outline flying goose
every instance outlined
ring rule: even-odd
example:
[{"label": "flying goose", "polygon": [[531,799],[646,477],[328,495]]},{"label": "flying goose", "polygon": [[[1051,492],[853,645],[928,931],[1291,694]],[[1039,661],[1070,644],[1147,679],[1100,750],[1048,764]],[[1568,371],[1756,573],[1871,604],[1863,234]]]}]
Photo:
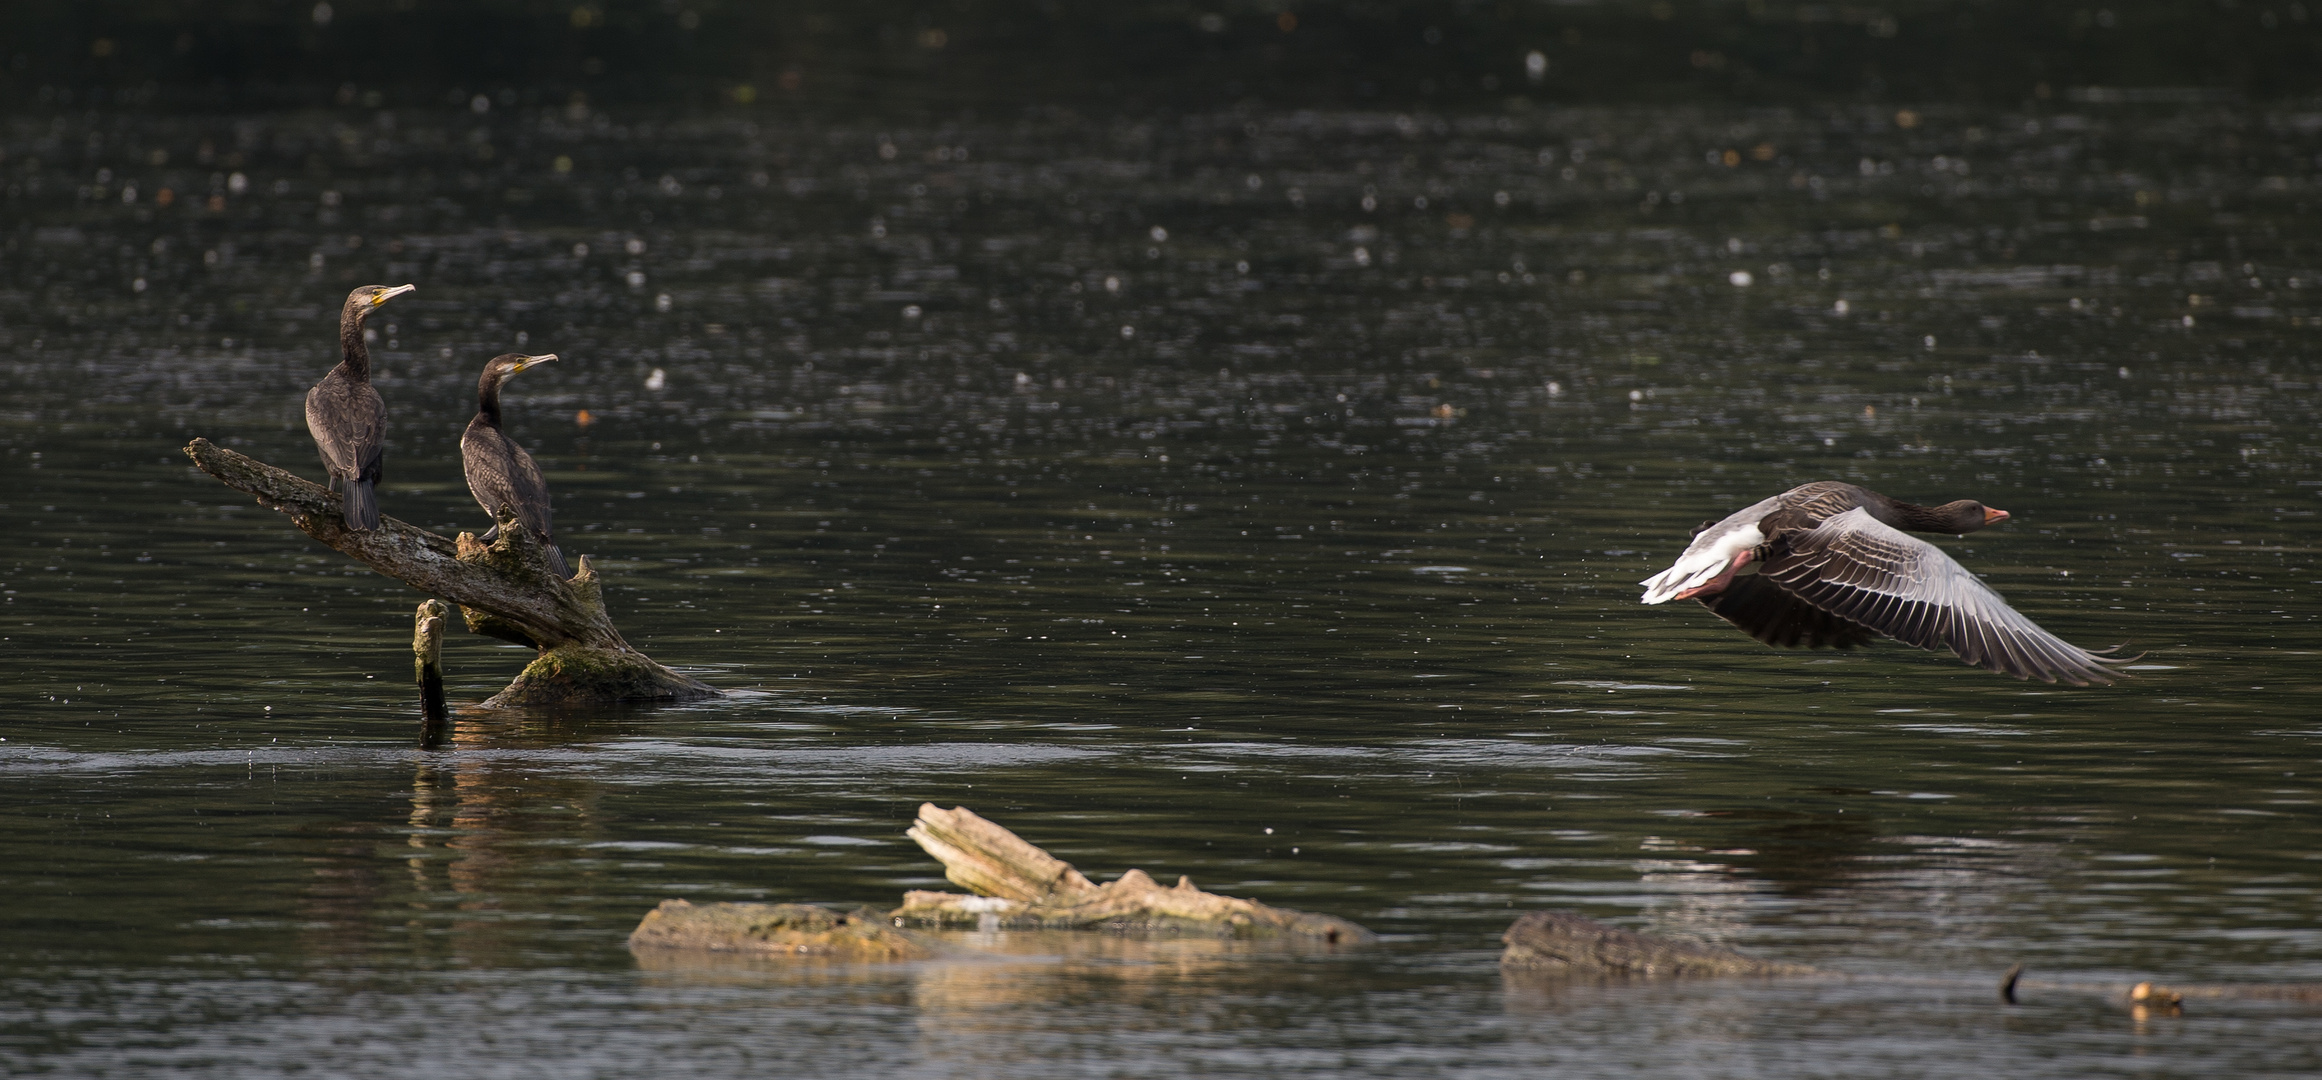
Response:
[{"label": "flying goose", "polygon": [[1761,642],[1774,646],[1850,648],[1883,635],[1930,651],[1947,647],[1967,663],[2015,676],[2084,686],[2120,677],[2110,666],[2134,660],[2076,647],[2042,629],[1935,546],[1902,530],[1963,534],[2008,519],[2009,513],[1966,499],[1929,507],[1906,503],[1852,484],[1825,481],[1806,484],[1747,507],[1718,522],[1705,524],[1671,567],[1643,581],[1646,605],[1693,598]]}]

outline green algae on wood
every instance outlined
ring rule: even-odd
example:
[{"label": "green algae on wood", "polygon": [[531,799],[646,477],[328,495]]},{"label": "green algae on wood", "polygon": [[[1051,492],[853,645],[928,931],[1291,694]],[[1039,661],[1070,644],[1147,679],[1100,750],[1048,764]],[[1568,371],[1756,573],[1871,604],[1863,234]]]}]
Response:
[{"label": "green algae on wood", "polygon": [[696,905],[681,899],[666,900],[645,916],[627,940],[633,949],[660,948],[877,961],[919,960],[934,955],[932,950],[898,932],[877,911],[840,912],[809,904],[719,903]]}]

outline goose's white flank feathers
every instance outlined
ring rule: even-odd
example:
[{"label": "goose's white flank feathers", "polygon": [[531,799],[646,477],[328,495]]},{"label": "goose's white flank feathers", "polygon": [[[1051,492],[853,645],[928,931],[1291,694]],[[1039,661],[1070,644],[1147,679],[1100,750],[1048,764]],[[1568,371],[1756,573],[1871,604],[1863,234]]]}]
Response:
[{"label": "goose's white flank feathers", "polygon": [[1681,592],[1710,582],[1726,570],[1741,553],[1763,544],[1767,538],[1759,528],[1759,522],[1782,506],[1782,498],[1778,496],[1763,500],[1733,514],[1699,533],[1671,567],[1639,583],[1647,588],[1641,602],[1645,604],[1660,604],[1674,598]]}]

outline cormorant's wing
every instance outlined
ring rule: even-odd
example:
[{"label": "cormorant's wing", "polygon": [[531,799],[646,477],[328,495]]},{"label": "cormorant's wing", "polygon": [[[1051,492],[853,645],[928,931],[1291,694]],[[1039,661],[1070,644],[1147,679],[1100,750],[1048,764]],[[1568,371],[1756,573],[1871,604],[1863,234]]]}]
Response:
[{"label": "cormorant's wing", "polygon": [[2125,661],[2090,652],[2052,635],[2009,606],[1996,592],[1931,544],[1883,524],[1860,507],[1832,517],[1811,531],[1792,535],[1787,551],[1770,560],[1758,575],[1810,605],[1912,645],[1929,649],[1948,647],[1965,662],[2018,677],[2086,685],[2118,677],[2104,665]]},{"label": "cormorant's wing", "polygon": [[339,480],[366,478],[376,481],[382,472],[385,413],[383,402],[368,384],[356,383],[335,368],[310,390],[305,403],[306,420],[328,474]]},{"label": "cormorant's wing", "polygon": [[552,513],[550,496],[544,477],[533,459],[524,448],[508,438],[507,447],[513,459],[511,481],[520,498],[518,513],[521,521],[547,541],[553,542]]},{"label": "cormorant's wing", "polygon": [[544,478],[529,454],[501,431],[476,419],[462,437],[464,472],[472,494],[487,513],[496,514],[501,507],[511,508],[522,525],[546,541],[553,543],[552,518],[548,490]]}]

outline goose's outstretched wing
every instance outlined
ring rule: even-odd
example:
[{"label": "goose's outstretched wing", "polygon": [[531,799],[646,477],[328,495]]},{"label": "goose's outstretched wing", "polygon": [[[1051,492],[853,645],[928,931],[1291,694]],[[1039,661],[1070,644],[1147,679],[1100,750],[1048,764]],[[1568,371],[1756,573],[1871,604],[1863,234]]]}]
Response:
[{"label": "goose's outstretched wing", "polygon": [[1759,575],[1737,577],[1726,590],[1696,599],[1707,608],[1764,644],[1779,647],[1852,648],[1881,636],[1880,632],[1812,605]]},{"label": "goose's outstretched wing", "polygon": [[1764,564],[1760,577],[1815,608],[1923,649],[1949,648],[1965,662],[2021,678],[2083,685],[2112,682],[2119,675],[2106,666],[2127,661],[2079,648],[2043,630],[1935,546],[1883,524],[1859,508],[1832,517],[1814,529],[1793,535],[1786,550]]}]

